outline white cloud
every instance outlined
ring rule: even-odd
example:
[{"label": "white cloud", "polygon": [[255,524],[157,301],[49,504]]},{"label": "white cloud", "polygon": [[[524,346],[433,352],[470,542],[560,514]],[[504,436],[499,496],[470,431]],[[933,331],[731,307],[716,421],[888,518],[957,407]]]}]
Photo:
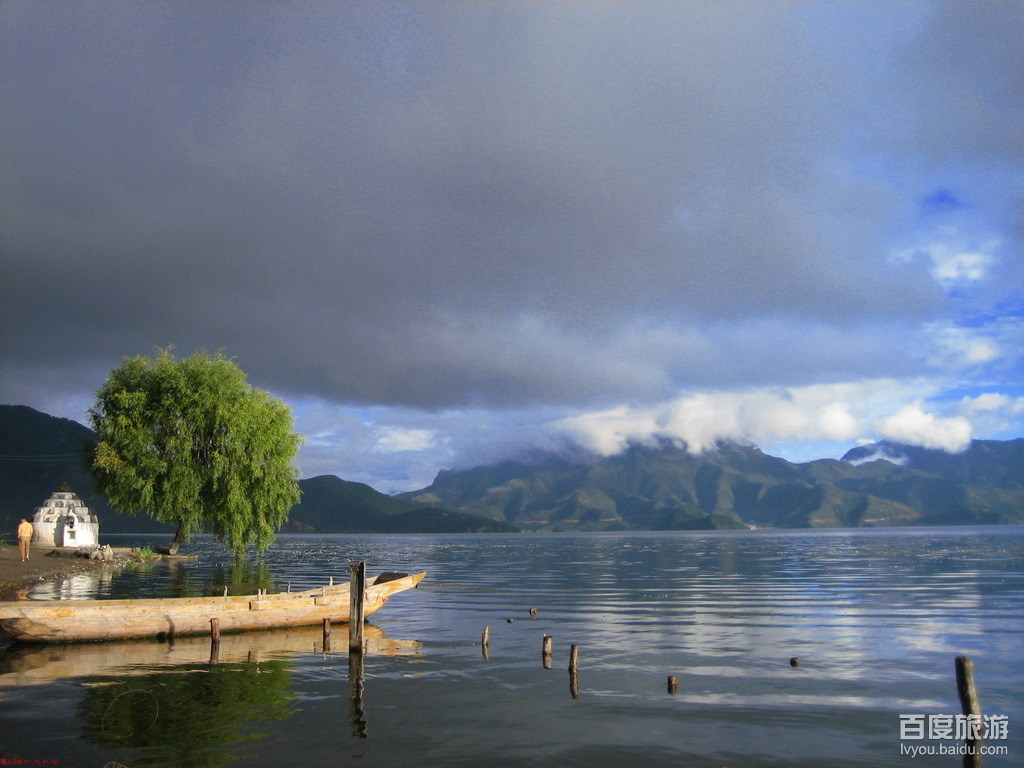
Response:
[{"label": "white cloud", "polygon": [[947,417],[939,417],[923,410],[920,401],[902,408],[896,413],[882,422],[879,427],[881,434],[887,438],[900,442],[952,452],[957,452],[967,449],[972,438],[972,426],[969,420],[961,416]]},{"label": "white cloud", "polygon": [[966,281],[978,281],[984,279],[994,262],[993,256],[980,251],[965,252],[943,247],[932,248],[930,252],[933,263],[933,274],[938,281],[944,283],[950,283]]},{"label": "white cloud", "polygon": [[921,247],[905,249],[894,253],[895,261],[899,263],[908,263],[923,255],[927,256],[931,263],[931,275],[941,285],[948,287],[958,284],[982,281],[987,277],[998,262],[995,253],[1000,247],[1000,240],[993,238],[985,240],[975,247],[966,245],[967,237],[955,228],[947,227],[939,231],[935,241]]},{"label": "white cloud", "polygon": [[632,409],[626,406],[620,406],[611,409],[582,414],[562,420],[558,425],[585,447],[602,455],[610,455],[620,452],[632,441],[646,440],[661,431],[656,412],[648,409]]},{"label": "white cloud", "polygon": [[838,402],[829,405],[822,409],[819,419],[820,430],[824,437],[831,440],[843,441],[855,439],[861,432],[861,427],[856,417],[851,414],[847,404]]},{"label": "white cloud", "polygon": [[698,392],[684,394],[672,401],[645,407],[621,407],[579,414],[559,421],[556,426],[585,447],[603,455],[614,454],[631,444],[667,439],[684,442],[691,451],[698,452],[712,448],[719,439],[763,444],[793,441],[852,441],[864,434],[864,425],[876,423],[908,400],[911,392],[920,392],[924,382],[872,381],[788,388],[754,389],[737,392]]},{"label": "white cloud", "polygon": [[[1008,304],[1013,314],[1007,313],[1002,315],[982,310],[965,316],[961,319],[927,323],[922,326],[923,342],[926,346],[922,356],[930,367],[945,372],[974,368],[983,369],[989,375],[1009,373],[1014,381],[1020,378],[1014,371],[1024,358],[1024,313],[1020,308],[1014,309]],[[976,375],[981,371],[972,371]]]},{"label": "white cloud", "polygon": [[907,457],[901,453],[887,448],[887,446],[881,445],[876,447],[870,453],[860,458],[849,460],[850,465],[857,466],[879,460],[885,460],[901,466],[906,465],[908,461]]},{"label": "white cloud", "polygon": [[974,329],[952,327],[936,331],[935,343],[938,348],[937,352],[930,358],[930,362],[938,367],[950,367],[961,368],[982,365],[1000,358],[1000,347],[996,340]]},{"label": "white cloud", "polygon": [[957,405],[957,413],[970,420],[977,432],[989,436],[1003,438],[1019,437],[1024,426],[1021,422],[1021,417],[1024,413],[1024,397],[1014,397],[1000,392],[988,392],[973,396],[964,396]]},{"label": "white cloud", "polygon": [[[966,396],[961,400],[962,409],[967,412],[992,412],[1004,409],[1012,403],[1011,398],[1005,395],[997,393],[984,393],[975,397]],[[1024,397],[1018,400],[1024,401]]]},{"label": "white cloud", "polygon": [[374,451],[388,453],[407,451],[423,451],[435,446],[436,432],[432,430],[410,428],[395,426],[379,426],[377,430],[378,436]]},{"label": "white cloud", "polygon": [[564,416],[561,408],[519,409],[500,411],[477,409],[438,412],[387,408],[352,408],[315,401],[296,402],[297,429],[313,437],[300,452],[303,476],[326,473],[362,482],[389,493],[427,487],[440,469],[459,469],[496,463],[509,457],[528,458],[533,450],[561,451],[570,441],[602,455],[612,455],[635,443],[652,443],[658,440],[684,441],[694,451],[712,448],[719,439],[753,443],[770,453],[796,462],[843,455],[854,443],[870,443],[882,437],[951,450],[964,446],[972,434],[1003,440],[1020,435],[1024,397],[994,392],[944,401],[949,382],[927,379],[876,379],[792,388],[758,388],[729,392],[686,392],[673,399],[648,405],[628,404]]},{"label": "white cloud", "polygon": [[335,444],[336,430],[330,429],[306,435],[306,445],[317,448],[324,447],[329,447]]}]

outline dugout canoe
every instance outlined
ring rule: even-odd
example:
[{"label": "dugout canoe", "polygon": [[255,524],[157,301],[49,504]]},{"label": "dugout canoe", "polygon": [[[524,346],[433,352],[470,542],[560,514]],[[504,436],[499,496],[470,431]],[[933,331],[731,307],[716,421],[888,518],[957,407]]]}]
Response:
[{"label": "dugout canoe", "polygon": [[[39,643],[83,642],[145,638],[167,639],[177,636],[202,635],[211,633],[211,619],[218,619],[220,633],[226,633],[321,624],[326,617],[339,624],[349,620],[349,583],[343,583],[302,591],[267,594],[174,598],[68,601],[0,601],[0,630],[18,642]],[[367,617],[379,610],[394,594],[416,587],[426,574],[422,572],[415,574],[384,573],[366,583],[364,610]]]}]

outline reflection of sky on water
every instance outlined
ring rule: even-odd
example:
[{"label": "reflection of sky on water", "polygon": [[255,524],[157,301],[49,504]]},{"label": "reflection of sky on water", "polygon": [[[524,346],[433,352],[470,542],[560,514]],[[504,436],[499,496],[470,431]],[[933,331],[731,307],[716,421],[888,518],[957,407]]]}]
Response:
[{"label": "reflection of sky on water", "polygon": [[[1024,528],[970,530],[602,535],[283,537],[258,567],[232,568],[228,556],[203,538],[195,543],[200,560],[120,575],[95,589],[104,596],[180,590],[218,592],[227,583],[301,588],[348,576],[348,561],[365,559],[371,574],[381,570],[428,570],[428,577],[416,592],[397,596],[372,620],[384,633],[421,642],[415,657],[367,657],[365,686],[369,744],[360,748],[362,766],[419,765],[467,754],[487,763],[489,743],[500,743],[520,758],[586,766],[600,744],[608,756],[628,742],[638,759],[723,764],[877,765],[893,762],[899,712],[958,712],[952,659],[961,652],[974,657],[984,707],[1021,723],[1019,652],[1024,629]],[[260,754],[315,761],[338,749],[313,727],[344,719],[340,662],[311,655],[295,658],[292,676],[301,711],[281,730],[304,743],[295,756],[271,735]],[[566,667],[570,643],[580,645],[579,699],[571,699]],[[554,636],[554,669],[541,668],[541,637]],[[479,646],[482,627],[490,627],[491,644],[485,660]],[[695,728],[724,740],[695,743],[690,735]],[[665,693],[666,675],[680,679],[676,695]],[[801,743],[789,743],[778,734],[798,728]],[[487,732],[488,743],[468,738],[469,730]],[[1012,754],[1024,745],[1011,726]],[[387,747],[373,736],[387,733]]]},{"label": "reflection of sky on water", "polygon": [[27,593],[28,598],[34,600],[76,600],[89,599],[104,590],[113,581],[113,571],[108,569],[103,569],[94,571],[72,574],[53,581],[43,582],[33,586]]}]

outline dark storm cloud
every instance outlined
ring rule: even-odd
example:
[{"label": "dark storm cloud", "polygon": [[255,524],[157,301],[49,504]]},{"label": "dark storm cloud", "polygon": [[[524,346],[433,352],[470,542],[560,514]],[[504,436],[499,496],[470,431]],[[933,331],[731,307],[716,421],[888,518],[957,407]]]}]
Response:
[{"label": "dark storm cloud", "polygon": [[[51,364],[105,372],[122,357],[172,343],[180,351],[225,348],[265,388],[339,401],[439,407],[563,403],[592,404],[668,397],[681,387],[772,384],[920,372],[912,328],[949,310],[925,263],[890,259],[890,235],[933,187],[902,189],[871,168],[895,148],[856,138],[881,122],[855,70],[815,33],[815,6],[740,3],[618,4],[377,4],[9,3],[4,14],[3,225],[5,367],[23,385]],[[954,28],[938,19],[906,50],[908,78],[926,70]],[[966,87],[1013,63],[990,41],[986,68],[943,63]],[[931,96],[943,87],[926,79],[915,90],[915,131],[941,115]],[[989,122],[1000,120],[999,91],[991,91]],[[953,108],[964,121],[969,110],[952,95]]]}]

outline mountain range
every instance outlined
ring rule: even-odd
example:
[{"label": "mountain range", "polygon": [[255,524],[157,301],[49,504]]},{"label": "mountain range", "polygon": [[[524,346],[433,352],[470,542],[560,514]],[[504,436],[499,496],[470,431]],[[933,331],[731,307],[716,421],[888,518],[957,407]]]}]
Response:
[{"label": "mountain range", "polygon": [[[173,533],[173,529],[144,515],[129,516],[116,513],[103,494],[97,492],[87,466],[86,455],[98,438],[93,431],[72,420],[54,417],[25,406],[0,404],[0,530],[13,532],[21,516],[31,519],[35,509],[64,483],[100,518],[101,533]],[[493,531],[504,532],[518,530],[507,523],[429,504],[393,498],[364,485],[327,475],[300,480],[301,502],[291,510],[288,523],[282,530],[287,533],[386,532],[432,533]]]},{"label": "mountain range", "polygon": [[716,449],[695,455],[677,444],[637,445],[611,457],[572,461],[553,456],[525,463],[510,461],[494,466],[440,473],[430,488],[400,496],[416,501],[443,504],[467,512],[500,518],[526,529],[557,530],[784,528],[1024,523],[1024,438],[1010,441],[974,441],[966,452],[954,454],[885,442],[854,448],[840,460],[824,459],[798,464],[767,455],[755,447],[722,442]]},{"label": "mountain range", "polygon": [[[635,445],[611,457],[540,454],[530,459],[439,473],[429,488],[389,497],[365,485],[326,475],[301,480],[302,501],[292,511],[284,532],[395,532],[669,530],[1001,524],[1024,523],[1024,439],[1005,441],[976,441],[958,455],[885,441],[853,448],[841,460],[825,459],[796,464],[746,445],[723,443],[713,450],[694,455],[678,444]],[[95,490],[83,457],[96,436],[87,427],[22,406],[0,405],[0,523],[10,530],[65,481],[100,516],[102,530],[109,532],[169,531],[148,518],[119,516]]]}]

